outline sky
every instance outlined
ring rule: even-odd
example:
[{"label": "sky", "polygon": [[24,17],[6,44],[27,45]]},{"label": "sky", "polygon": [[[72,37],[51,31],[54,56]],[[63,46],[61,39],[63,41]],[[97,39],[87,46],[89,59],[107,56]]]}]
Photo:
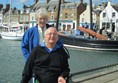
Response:
[{"label": "sky", "polygon": [[[15,8],[22,9],[23,3],[27,5],[28,6],[32,5],[34,2],[34,0],[12,0],[12,8],[17,7]],[[92,0],[93,4],[92,2],[93,6],[95,4],[99,4],[105,1],[105,2],[110,1],[108,0]],[[10,0],[0,0],[0,4],[4,4],[4,8],[5,8],[5,4],[9,4],[10,2]],[[80,0],[64,0],[67,1],[76,2],[80,2]],[[118,1],[116,0],[110,0],[111,1],[112,4],[116,3],[114,4],[118,3]],[[83,1],[88,3],[88,5],[90,0],[83,0]],[[43,2],[47,0],[39,0],[40,2],[43,1]]]}]

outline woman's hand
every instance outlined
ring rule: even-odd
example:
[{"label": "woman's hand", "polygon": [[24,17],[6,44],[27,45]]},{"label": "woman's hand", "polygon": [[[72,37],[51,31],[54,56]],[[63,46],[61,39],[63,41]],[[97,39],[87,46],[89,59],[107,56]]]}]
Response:
[{"label": "woman's hand", "polygon": [[66,83],[66,80],[61,76],[59,77],[58,78],[58,83]]}]

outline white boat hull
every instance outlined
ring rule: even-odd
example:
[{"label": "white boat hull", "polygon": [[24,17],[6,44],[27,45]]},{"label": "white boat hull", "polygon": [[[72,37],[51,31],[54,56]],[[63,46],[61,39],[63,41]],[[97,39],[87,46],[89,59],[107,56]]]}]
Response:
[{"label": "white boat hull", "polygon": [[21,40],[23,35],[22,33],[20,34],[16,34],[15,32],[13,33],[7,32],[3,32],[2,34],[1,32],[1,36],[3,39],[14,40]]}]

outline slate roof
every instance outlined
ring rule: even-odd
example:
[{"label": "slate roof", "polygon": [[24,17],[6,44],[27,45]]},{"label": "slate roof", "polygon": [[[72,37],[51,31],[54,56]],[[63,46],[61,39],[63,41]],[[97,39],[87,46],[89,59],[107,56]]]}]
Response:
[{"label": "slate roof", "polygon": [[64,6],[65,4],[65,8],[77,8],[78,4],[79,3],[65,3]]},{"label": "slate roof", "polygon": [[114,6],[116,5],[112,6],[118,13],[118,6]]},{"label": "slate roof", "polygon": [[35,12],[42,7],[46,8],[47,5],[46,2],[37,2],[34,6],[32,10],[31,11],[31,12]]},{"label": "slate roof", "polygon": [[[48,4],[45,2],[38,2],[38,3],[34,5],[33,10],[32,8],[31,12],[35,12],[36,11],[42,7],[46,8],[48,12],[49,11],[52,11],[53,9],[53,11],[58,9],[58,5],[59,1],[57,0],[52,0],[48,2]],[[77,8],[77,6],[81,3],[65,3],[61,4],[61,6],[62,10],[63,8],[67,8],[72,9]]]}]

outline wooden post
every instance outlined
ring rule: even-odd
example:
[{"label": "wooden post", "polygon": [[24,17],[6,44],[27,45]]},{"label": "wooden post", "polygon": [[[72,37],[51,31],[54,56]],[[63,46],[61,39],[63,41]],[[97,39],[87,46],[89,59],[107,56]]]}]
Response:
[{"label": "wooden post", "polygon": [[93,20],[92,15],[92,0],[90,0],[90,29],[93,30],[93,26],[91,25],[93,25],[92,18]]},{"label": "wooden post", "polygon": [[60,10],[61,0],[59,0],[58,7],[57,17],[56,26],[57,31],[58,31],[58,27],[60,14]]}]

